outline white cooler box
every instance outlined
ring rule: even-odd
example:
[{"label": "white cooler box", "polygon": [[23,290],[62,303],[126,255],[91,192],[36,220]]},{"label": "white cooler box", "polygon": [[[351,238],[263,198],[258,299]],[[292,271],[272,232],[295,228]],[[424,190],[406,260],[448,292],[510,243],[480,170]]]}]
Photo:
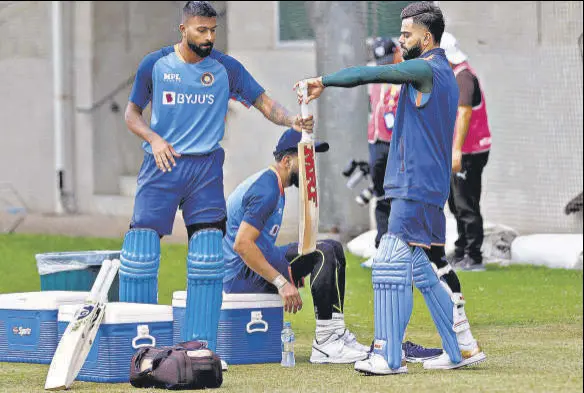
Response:
[{"label": "white cooler box", "polygon": [[[223,294],[223,298],[217,337],[217,354],[229,364],[243,364],[276,363],[281,362],[281,340],[280,336],[283,325],[283,306],[279,294]],[[173,335],[175,344],[181,342],[181,330],[184,322],[186,302],[186,291],[178,291],[173,293],[173,299],[172,304],[173,308],[174,330]]]},{"label": "white cooler box", "polygon": [[[105,314],[89,354],[76,379],[80,381],[108,383],[114,383],[129,382],[130,366],[130,361],[136,350],[142,346],[172,346],[172,307],[163,305],[128,303],[114,303],[107,303]],[[80,305],[76,306],[64,306],[59,309],[58,320],[59,340]]]},{"label": "white cooler box", "polygon": [[0,294],[0,361],[50,364],[58,343],[57,328],[58,307],[67,304],[77,304],[84,301],[90,292],[72,291],[45,291],[42,292]]}]

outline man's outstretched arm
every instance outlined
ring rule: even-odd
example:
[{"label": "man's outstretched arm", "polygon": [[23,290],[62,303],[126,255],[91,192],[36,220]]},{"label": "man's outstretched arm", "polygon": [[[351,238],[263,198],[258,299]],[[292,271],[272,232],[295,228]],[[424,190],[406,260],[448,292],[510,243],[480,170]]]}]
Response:
[{"label": "man's outstretched arm", "polygon": [[[415,88],[423,93],[431,93],[433,84],[433,75],[431,67],[425,60],[419,59],[415,59],[396,64],[372,67],[368,66],[350,67],[328,75],[316,78],[306,80],[308,87],[308,102],[319,97],[322,93],[325,87],[343,87],[348,88],[371,83],[384,83],[399,84],[408,83],[412,84]],[[295,85],[298,87],[299,83]]]}]

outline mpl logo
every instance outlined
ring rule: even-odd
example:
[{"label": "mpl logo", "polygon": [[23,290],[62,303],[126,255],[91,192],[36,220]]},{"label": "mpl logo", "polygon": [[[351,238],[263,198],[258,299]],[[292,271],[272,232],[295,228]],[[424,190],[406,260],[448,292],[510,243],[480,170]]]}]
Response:
[{"label": "mpl logo", "polygon": [[180,74],[168,73],[164,73],[163,78],[164,81],[168,81],[181,82]]},{"label": "mpl logo", "polygon": [[167,91],[163,91],[163,105],[175,105],[176,103],[176,94],[175,92]]},{"label": "mpl logo", "polygon": [[32,329],[30,328],[25,328],[21,326],[17,327],[18,326],[14,326],[12,329],[13,334],[16,335],[23,337],[24,336],[30,336],[32,332]]}]

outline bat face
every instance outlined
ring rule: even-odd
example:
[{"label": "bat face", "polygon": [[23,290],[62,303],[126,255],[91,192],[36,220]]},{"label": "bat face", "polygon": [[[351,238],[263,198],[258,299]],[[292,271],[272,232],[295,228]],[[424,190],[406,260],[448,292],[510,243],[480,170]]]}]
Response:
[{"label": "bat face", "polygon": [[314,144],[304,144],[302,149],[304,154],[303,169],[304,174],[303,178],[304,182],[303,187],[305,189],[307,201],[313,203],[314,203],[315,207],[318,207],[318,195],[316,179],[315,155]]},{"label": "bat face", "polygon": [[299,153],[300,202],[299,239],[299,246],[298,250],[299,254],[304,255],[315,251],[318,223],[318,193],[314,143],[301,143],[298,145]]},{"label": "bat face", "polygon": [[[299,236],[298,251],[301,256],[316,251],[316,240],[318,232],[318,185],[317,180],[314,138],[314,134],[310,134],[303,130],[302,133],[302,139],[298,145],[299,167],[300,204]],[[301,114],[303,118],[309,117],[308,107],[303,99],[301,105]],[[307,85],[301,82],[300,89],[303,97],[307,97]]]},{"label": "bat face", "polygon": [[90,350],[104,315],[105,307],[104,303],[87,304],[78,310],[63,335],[56,351],[50,367],[45,386],[45,390],[58,390],[67,389],[73,382],[79,371],[82,367],[87,356]]},{"label": "bat face", "polygon": [[62,390],[70,387],[83,365],[95,338],[104,315],[108,291],[118,271],[120,264],[119,260],[109,261],[104,261],[92,288],[90,295],[85,304],[78,309],[61,338],[54,355],[50,366],[45,385],[45,390]]}]

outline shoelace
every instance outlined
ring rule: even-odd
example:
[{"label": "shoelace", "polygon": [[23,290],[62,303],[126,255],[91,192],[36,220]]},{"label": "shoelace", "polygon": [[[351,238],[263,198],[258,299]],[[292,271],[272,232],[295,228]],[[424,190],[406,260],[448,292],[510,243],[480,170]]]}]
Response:
[{"label": "shoelace", "polygon": [[406,341],[405,344],[406,348],[417,349],[424,349],[424,347],[422,346],[409,341]]},{"label": "shoelace", "polygon": [[352,343],[356,341],[356,337],[355,334],[351,332],[347,329],[345,329],[345,333],[343,334],[344,340],[347,343]]}]

